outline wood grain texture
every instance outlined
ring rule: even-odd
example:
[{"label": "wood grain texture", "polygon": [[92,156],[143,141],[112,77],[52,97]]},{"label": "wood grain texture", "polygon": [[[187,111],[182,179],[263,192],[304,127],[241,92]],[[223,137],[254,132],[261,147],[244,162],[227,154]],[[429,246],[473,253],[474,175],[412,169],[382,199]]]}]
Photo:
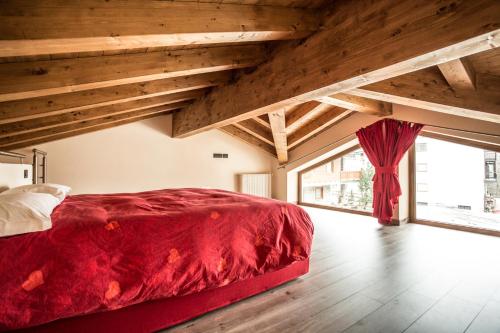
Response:
[{"label": "wood grain texture", "polygon": [[276,157],[276,151],[274,147],[267,143],[244,131],[233,125],[223,126],[225,127],[220,128],[221,131],[227,134],[237,138],[249,144],[257,147]]},{"label": "wood grain texture", "polygon": [[255,66],[265,58],[266,52],[264,46],[256,45],[244,45],[246,46],[219,47],[131,54],[44,61],[12,63],[0,64],[0,102],[5,101],[44,96],[113,86],[203,73]]},{"label": "wood grain texture", "polygon": [[154,97],[210,87],[225,83],[231,78],[231,71],[218,72],[196,75],[165,79],[87,90],[55,95],[4,102],[0,102],[0,124],[16,121],[31,119],[43,116],[49,116],[119,103],[128,102],[141,99]]},{"label": "wood grain texture", "polygon": [[349,115],[352,111],[329,105],[327,109],[326,107],[321,113],[317,115],[295,131],[288,135],[288,148],[291,149],[295,147],[319,133],[334,124],[342,120]]},{"label": "wood grain texture", "polygon": [[279,163],[286,163],[288,160],[288,156],[287,137],[285,121],[285,110],[277,110],[279,111],[272,112],[268,114],[269,119],[271,127],[272,134],[274,141],[274,145],[276,149],[277,158]]},{"label": "wood grain texture", "polygon": [[296,106],[290,109],[286,114],[286,125],[287,133],[289,134],[291,133],[321,112],[329,106],[316,101],[310,101]]},{"label": "wood grain texture", "polygon": [[320,22],[319,16],[312,10],[267,6],[257,6],[200,2],[148,1],[101,1],[87,0],[75,2],[47,1],[19,1],[3,1],[0,10],[0,57],[25,56],[74,52],[88,52],[184,45],[279,40],[303,38],[318,29]]},{"label": "wood grain texture", "polygon": [[201,2],[216,3],[233,4],[246,5],[269,6],[291,7],[294,8],[320,8],[328,4],[329,0],[174,0],[180,2],[186,1],[189,2],[195,2],[199,3]]},{"label": "wood grain texture", "polygon": [[349,91],[349,94],[405,105],[421,108],[444,113],[467,117],[493,122],[500,122],[500,86],[496,86],[500,81],[490,81],[491,86],[491,91],[483,90],[479,89],[473,92],[461,91],[456,91],[450,87],[438,69],[434,67],[407,74],[382,81],[355,89]]},{"label": "wood grain texture", "polygon": [[496,47],[500,44],[499,14],[500,2],[493,0],[463,1],[448,0],[442,1],[417,1],[407,0],[395,2],[388,0],[376,1],[334,1],[331,15],[325,24],[325,28],[310,37],[302,44],[280,49],[271,60],[261,65],[253,72],[243,76],[234,84],[218,89],[174,116],[174,136],[183,137],[292,105],[341,92],[455,59]]},{"label": "wood grain texture", "polygon": [[145,109],[153,107],[160,107],[172,104],[177,103],[176,109],[189,105],[185,102],[201,96],[204,91],[190,91],[180,93],[143,99],[124,103],[121,103],[105,106],[55,115],[20,121],[6,124],[0,124],[0,138],[16,134],[26,133],[38,130],[81,121],[107,117],[114,114],[126,113],[130,111]]},{"label": "wood grain texture", "polygon": [[166,333],[255,332],[264,333],[285,332],[289,333],[384,332],[498,332],[500,325],[498,314],[500,299],[500,270],[492,266],[500,249],[500,238],[430,227],[411,223],[398,227],[379,227],[374,218],[305,207],[312,219],[315,228],[310,271],[307,275],[266,292],[212,312],[162,332]]},{"label": "wood grain texture", "polygon": [[253,118],[253,119],[258,122],[262,125],[268,127],[266,128],[270,128],[269,118],[268,118],[267,114],[266,114]]},{"label": "wood grain texture", "polygon": [[340,93],[330,96],[322,97],[315,100],[327,104],[340,107],[342,108],[374,115],[383,116],[387,116],[392,114],[392,104],[385,102],[372,99],[365,98],[353,95],[349,95],[348,93]]},{"label": "wood grain texture", "polygon": [[273,135],[269,127],[264,126],[256,120],[252,119],[248,119],[234,124],[233,125],[244,131],[269,144],[274,146]]},{"label": "wood grain texture", "polygon": [[475,80],[476,82],[475,72],[472,66],[466,58],[461,59],[456,59],[442,64],[438,64],[438,67],[448,83],[452,88],[460,90],[473,91],[475,90]]}]

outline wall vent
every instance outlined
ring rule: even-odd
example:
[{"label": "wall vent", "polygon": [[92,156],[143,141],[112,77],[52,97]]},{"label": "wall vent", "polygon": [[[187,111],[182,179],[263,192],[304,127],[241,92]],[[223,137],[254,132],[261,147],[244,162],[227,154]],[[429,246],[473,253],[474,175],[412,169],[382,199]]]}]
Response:
[{"label": "wall vent", "polygon": [[224,153],[213,153],[213,158],[226,158],[226,159],[228,158],[228,154]]}]

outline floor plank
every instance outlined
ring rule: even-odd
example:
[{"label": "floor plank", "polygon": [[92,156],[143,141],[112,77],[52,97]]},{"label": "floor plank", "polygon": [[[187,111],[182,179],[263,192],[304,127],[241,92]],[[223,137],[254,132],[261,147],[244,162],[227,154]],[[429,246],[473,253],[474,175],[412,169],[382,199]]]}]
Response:
[{"label": "floor plank", "polygon": [[500,332],[500,238],[413,224],[409,224],[399,227],[382,227],[369,217],[310,208],[305,208],[311,216],[315,226],[310,272],[305,276],[263,293],[210,313],[162,332],[349,332],[474,332]]}]

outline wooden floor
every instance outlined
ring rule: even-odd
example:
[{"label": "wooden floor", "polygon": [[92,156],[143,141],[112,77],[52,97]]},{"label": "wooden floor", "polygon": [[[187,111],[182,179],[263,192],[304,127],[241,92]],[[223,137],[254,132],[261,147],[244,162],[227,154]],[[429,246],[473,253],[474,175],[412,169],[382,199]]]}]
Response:
[{"label": "wooden floor", "polygon": [[413,332],[473,332],[477,333],[500,332],[500,238],[412,224],[401,227],[381,227],[371,218],[310,208],[306,208],[315,223],[315,234],[310,273],[301,278],[269,291],[187,322],[164,332]]}]

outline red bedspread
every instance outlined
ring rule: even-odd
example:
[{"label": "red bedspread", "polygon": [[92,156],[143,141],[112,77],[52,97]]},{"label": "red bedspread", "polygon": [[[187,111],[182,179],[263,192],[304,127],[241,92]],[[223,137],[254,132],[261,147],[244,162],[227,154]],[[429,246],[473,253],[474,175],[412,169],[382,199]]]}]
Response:
[{"label": "red bedspread", "polygon": [[0,330],[32,326],[61,318],[118,308],[153,299],[193,293],[209,288],[214,288],[276,270],[309,257],[311,246],[313,227],[308,215],[300,207],[282,202],[218,190],[190,189],[173,189],[130,194],[78,195],[68,197],[52,214],[53,228],[47,231],[4,238],[0,238]]}]

